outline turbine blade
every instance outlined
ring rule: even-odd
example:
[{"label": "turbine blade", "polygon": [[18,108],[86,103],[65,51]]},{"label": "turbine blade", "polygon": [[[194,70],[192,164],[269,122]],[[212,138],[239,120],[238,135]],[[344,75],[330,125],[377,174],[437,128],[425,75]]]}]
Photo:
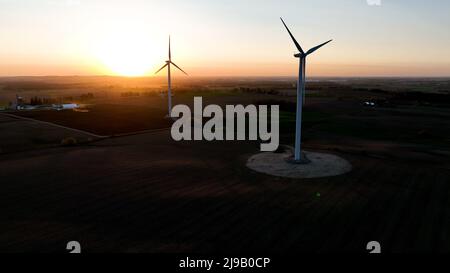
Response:
[{"label": "turbine blade", "polygon": [[308,51],[306,54],[307,55],[311,54],[320,48],[327,44],[331,42],[333,40],[330,40],[317,46],[312,48],[309,50]]},{"label": "turbine blade", "polygon": [[174,63],[172,62],[170,63],[173,65],[185,74],[188,75],[187,73]]},{"label": "turbine blade", "polygon": [[156,72],[154,73],[157,74],[158,73],[168,65],[167,63]]},{"label": "turbine blade", "polygon": [[287,26],[282,18],[280,16],[280,18],[282,22],[289,34],[297,48],[300,52],[300,53],[304,54],[304,52],[300,45],[295,38]]},{"label": "turbine blade", "polygon": [[169,34],[169,60],[171,60],[171,39]]}]

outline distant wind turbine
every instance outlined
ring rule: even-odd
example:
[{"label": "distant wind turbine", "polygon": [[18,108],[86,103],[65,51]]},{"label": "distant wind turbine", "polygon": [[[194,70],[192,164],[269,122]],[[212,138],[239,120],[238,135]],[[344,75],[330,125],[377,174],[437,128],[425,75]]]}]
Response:
[{"label": "distant wind turbine", "polygon": [[320,48],[332,41],[330,40],[326,42],[314,47],[310,49],[305,53],[302,48],[293,35],[285,23],[282,18],[280,18],[283,24],[288,32],[294,43],[299,52],[293,56],[300,59],[299,69],[299,73],[297,85],[297,102],[296,125],[295,148],[294,158],[294,162],[299,163],[306,163],[309,161],[305,158],[302,158],[301,147],[302,119],[302,110],[305,98],[305,90],[306,76],[305,72],[306,68],[306,60],[307,56],[311,54]]},{"label": "distant wind turbine", "polygon": [[171,80],[171,65],[173,65],[182,72],[187,75],[189,75],[187,73],[174,63],[172,62],[171,57],[171,48],[170,35],[169,38],[169,59],[165,62],[167,63],[156,72],[154,73],[156,74],[158,73],[166,67],[168,67],[168,116],[169,118],[171,113],[172,107],[172,99]]}]

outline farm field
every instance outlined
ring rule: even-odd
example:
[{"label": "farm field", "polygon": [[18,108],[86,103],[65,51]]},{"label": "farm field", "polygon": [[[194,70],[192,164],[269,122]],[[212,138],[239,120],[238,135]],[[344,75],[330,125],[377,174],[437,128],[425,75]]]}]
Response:
[{"label": "farm field", "polygon": [[[259,151],[259,142],[176,142],[171,139],[164,96],[146,94],[145,87],[137,85],[139,94],[122,96],[121,91],[104,97],[101,85],[95,89],[85,89],[81,94],[92,91],[94,98],[86,102],[87,112],[63,111],[10,111],[0,114],[1,142],[0,160],[3,197],[0,202],[1,221],[0,252],[65,252],[65,242],[74,238],[83,243],[84,252],[219,253],[238,253],[253,252],[281,253],[366,252],[367,241],[376,240],[383,242],[383,251],[389,253],[420,252],[450,252],[450,186],[448,179],[450,175],[450,112],[444,91],[433,95],[374,89],[372,80],[365,83],[369,88],[328,80],[310,83],[304,113],[304,148],[309,151],[332,153],[348,160],[353,166],[353,171],[342,176],[314,179],[284,179],[256,173],[245,167],[247,159]],[[191,105],[195,96],[202,96],[204,104],[280,104],[281,145],[292,145],[294,141],[295,111],[292,83],[288,80],[248,80],[209,81],[182,83],[175,91],[174,102]],[[61,140],[70,137],[80,140],[72,145],[62,145]],[[373,108],[363,104],[367,101],[376,102]],[[97,138],[89,134],[101,134],[109,137]],[[386,82],[379,80],[378,86],[386,86]],[[165,130],[140,132],[160,128]]]}]

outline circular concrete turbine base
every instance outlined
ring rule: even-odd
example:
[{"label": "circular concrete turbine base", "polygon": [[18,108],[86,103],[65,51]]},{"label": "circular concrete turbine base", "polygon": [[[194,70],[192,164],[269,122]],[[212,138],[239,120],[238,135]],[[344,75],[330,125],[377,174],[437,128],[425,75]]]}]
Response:
[{"label": "circular concrete turbine base", "polygon": [[257,172],[274,176],[290,178],[319,178],[342,175],[351,171],[352,167],[348,161],[336,155],[312,152],[304,152],[304,156],[311,162],[304,164],[300,164],[293,162],[293,147],[285,147],[285,151],[278,153],[269,153],[269,152],[257,154],[249,158],[247,162],[247,167]]}]

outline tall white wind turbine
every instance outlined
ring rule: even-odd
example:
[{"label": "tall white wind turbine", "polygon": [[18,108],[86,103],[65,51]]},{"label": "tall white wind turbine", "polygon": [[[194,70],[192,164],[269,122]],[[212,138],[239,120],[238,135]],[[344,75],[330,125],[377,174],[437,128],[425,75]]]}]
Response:
[{"label": "tall white wind turbine", "polygon": [[293,56],[299,58],[300,62],[299,67],[299,73],[297,85],[297,100],[296,123],[295,148],[294,158],[294,162],[299,163],[308,163],[308,160],[304,157],[302,157],[301,146],[302,120],[302,110],[305,98],[305,90],[306,76],[305,72],[306,68],[306,60],[307,56],[311,54],[320,48],[332,41],[330,40],[326,42],[312,48],[305,53],[285,23],[282,18],[280,18],[282,22],[289,34],[299,52]]},{"label": "tall white wind turbine", "polygon": [[171,80],[171,65],[175,66],[178,69],[185,74],[188,75],[186,72],[174,63],[172,62],[171,57],[171,46],[170,35],[169,37],[169,51],[168,56],[169,54],[169,59],[167,60],[165,65],[158,70],[158,71],[154,73],[157,74],[158,73],[166,67],[168,68],[168,116],[169,118],[171,113],[172,107],[172,99]]}]

